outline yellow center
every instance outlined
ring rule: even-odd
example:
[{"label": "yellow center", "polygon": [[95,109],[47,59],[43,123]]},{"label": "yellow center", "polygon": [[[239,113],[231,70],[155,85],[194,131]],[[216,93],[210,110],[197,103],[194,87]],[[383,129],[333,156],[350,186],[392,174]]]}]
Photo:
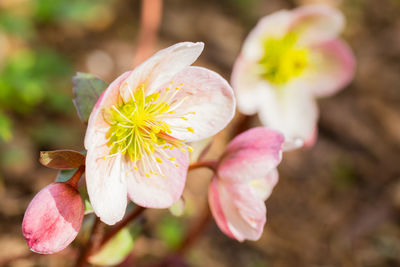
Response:
[{"label": "yellow center", "polygon": [[289,33],[280,39],[270,38],[263,40],[264,55],[258,63],[261,76],[272,84],[281,85],[302,74],[304,70],[308,65],[309,53],[308,49],[297,46],[298,35],[294,33]]},{"label": "yellow center", "polygon": [[122,101],[121,105],[115,105],[110,108],[105,109],[103,113],[105,120],[110,126],[106,136],[108,141],[107,145],[111,147],[110,156],[119,155],[123,155],[128,160],[133,162],[135,170],[141,169],[146,176],[150,176],[150,174],[164,175],[158,165],[166,159],[173,162],[178,166],[175,158],[169,157],[164,150],[169,149],[177,148],[183,152],[187,149],[192,150],[189,146],[185,145],[183,140],[177,139],[169,135],[172,133],[171,129],[179,131],[186,131],[195,132],[190,126],[185,128],[171,125],[164,121],[168,118],[179,118],[183,120],[189,120],[185,116],[195,113],[177,114],[175,110],[180,106],[185,99],[180,99],[180,101],[176,101],[175,97],[182,85],[173,89],[167,88],[160,94],[159,92],[146,96],[144,85],[139,86],[133,93],[126,82],[123,86],[128,86],[131,96],[130,100],[126,102]]}]

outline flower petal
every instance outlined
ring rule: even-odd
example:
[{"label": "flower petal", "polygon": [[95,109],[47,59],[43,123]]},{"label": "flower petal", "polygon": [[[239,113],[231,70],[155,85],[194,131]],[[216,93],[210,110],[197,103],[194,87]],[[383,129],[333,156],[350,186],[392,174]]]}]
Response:
[{"label": "flower petal", "polygon": [[32,200],[25,213],[22,225],[22,231],[29,246],[35,252],[43,254],[49,254],[59,252],[69,245],[75,238],[79,232],[84,214],[84,206],[79,192],[70,185],[63,183],[53,183],[42,189]]},{"label": "flower petal", "polygon": [[143,83],[146,89],[146,95],[152,94],[154,92],[161,89],[162,86],[170,82],[173,76],[196,61],[203,50],[205,44],[201,42],[194,43],[190,42],[181,42],[159,51],[141,64],[133,70],[127,80],[129,87],[128,86],[121,88],[121,95],[125,101],[129,100],[131,97],[129,90],[134,90]]},{"label": "flower petal", "polygon": [[109,153],[109,149],[106,144],[98,147],[88,150],[86,158],[86,180],[89,197],[94,210],[97,216],[105,223],[111,225],[121,220],[124,216],[127,203],[127,195],[126,176],[124,172],[124,162],[120,155],[112,157],[106,157]]},{"label": "flower petal", "polygon": [[247,240],[258,240],[261,236],[266,219],[266,208],[263,200],[259,198],[254,189],[249,184],[244,184],[228,183],[217,178],[214,178],[211,183],[209,189],[209,202],[211,211],[218,225],[223,232],[229,236],[241,241]]},{"label": "flower petal", "polygon": [[279,38],[284,36],[287,32],[289,28],[290,24],[292,20],[292,12],[285,10],[283,10],[266,16],[261,19],[254,28],[249,34],[246,38],[244,42],[242,51],[243,57],[247,60],[252,60],[257,61],[263,56],[264,52],[262,41],[265,38]]},{"label": "flower petal", "polygon": [[[234,115],[235,109],[235,101],[232,89],[225,79],[218,74],[205,68],[197,67],[187,67],[172,78],[176,84],[182,84],[182,87],[175,97],[177,102],[183,101],[175,111],[178,117],[164,120],[171,125],[180,127],[184,129],[183,131],[179,129],[172,129],[171,136],[189,142],[197,141],[214,135],[224,128],[230,122]],[[179,114],[187,118],[187,120],[180,118]]]},{"label": "flower petal", "polygon": [[354,75],[355,67],[355,59],[351,50],[347,44],[341,40],[336,40],[328,41],[311,47],[310,52],[312,52],[311,56],[312,68],[311,70],[307,72],[301,80],[306,83],[315,96],[322,97],[330,96],[332,95],[349,84]]},{"label": "flower petal", "polygon": [[287,86],[273,90],[264,90],[264,104],[260,109],[258,113],[261,121],[264,125],[277,130],[283,133],[286,141],[292,141],[297,143],[299,138],[305,142],[311,139],[315,135],[315,131],[318,115],[318,108],[312,95],[308,90],[308,88],[303,86],[299,83],[292,82]]},{"label": "flower petal", "polygon": [[291,24],[289,27],[289,31],[293,31],[298,33],[300,39],[297,41],[302,45],[308,45],[335,39],[342,30],[344,26],[345,20],[343,14],[338,10],[325,5],[307,5],[293,10]]},{"label": "flower petal", "polygon": [[279,177],[277,169],[272,169],[267,175],[267,176],[260,179],[256,179],[250,182],[250,184],[255,190],[258,196],[265,201],[267,199],[268,199],[272,192],[272,191],[277,183],[278,183]]},{"label": "flower petal", "polygon": [[241,113],[248,115],[252,115],[258,112],[259,106],[264,105],[262,91],[265,90],[265,87],[269,87],[268,83],[264,81],[256,71],[255,66],[257,66],[257,62],[249,60],[242,55],[240,55],[237,59],[234,65],[231,78],[231,83],[235,91],[238,108]]},{"label": "flower petal", "polygon": [[258,127],[249,130],[235,137],[227,147],[225,154],[218,168],[218,175],[221,179],[233,182],[246,183],[258,178],[266,177],[271,170],[275,168],[280,163],[282,154],[282,147],[284,140],[283,136],[280,133],[270,129],[262,127]]},{"label": "flower petal", "polygon": [[[155,157],[162,158],[163,162],[158,164],[164,176],[152,174],[148,177],[140,173],[140,166],[138,171],[132,166],[127,165],[126,167],[128,191],[129,198],[138,205],[149,208],[168,208],[181,197],[185,184],[189,161],[188,152],[183,152],[175,148],[171,150],[164,150],[168,157],[155,153]],[[175,158],[175,161],[168,160],[168,158]]]},{"label": "flower petal", "polygon": [[94,146],[98,144],[101,139],[104,138],[104,129],[110,127],[104,120],[102,113],[103,108],[109,107],[117,103],[119,98],[119,90],[121,85],[125,80],[129,76],[130,72],[126,72],[121,75],[109,85],[107,89],[103,92],[97,101],[93,109],[89,118],[88,125],[86,132],[84,143],[87,150]]}]

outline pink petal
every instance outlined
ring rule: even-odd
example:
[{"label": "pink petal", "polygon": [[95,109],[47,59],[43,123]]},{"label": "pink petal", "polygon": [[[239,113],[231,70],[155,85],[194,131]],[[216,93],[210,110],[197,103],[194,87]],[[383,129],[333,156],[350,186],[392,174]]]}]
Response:
[{"label": "pink petal", "polygon": [[[177,115],[181,114],[188,119],[186,120],[178,117],[164,120],[168,123],[174,126],[184,127],[182,129],[192,129],[195,131],[182,130],[175,130],[171,128],[172,132],[171,135],[177,139],[184,140],[188,142],[197,141],[214,135],[224,128],[232,120],[235,110],[235,101],[232,89],[225,79],[218,74],[205,68],[197,67],[187,67],[172,78],[175,84],[184,84],[175,97],[178,102],[183,100],[183,102],[175,111]],[[196,114],[187,114],[193,112]]]},{"label": "pink petal", "polygon": [[278,183],[279,177],[277,169],[272,169],[267,175],[267,176],[260,179],[256,179],[252,181],[249,183],[255,190],[258,196],[265,201],[267,199],[268,199],[277,183]]},{"label": "pink petal", "polygon": [[318,117],[318,108],[312,95],[306,87],[300,83],[294,81],[289,84],[276,90],[264,90],[264,105],[261,106],[258,114],[263,125],[279,131],[283,133],[286,141],[292,141],[297,142],[299,138],[304,141],[310,140],[315,133],[315,130]]},{"label": "pink petal", "polygon": [[[163,161],[162,163],[158,163],[158,165],[165,176],[152,174],[148,177],[136,170],[131,166],[127,165],[126,174],[127,172],[127,182],[129,198],[137,205],[149,208],[168,208],[181,197],[185,184],[189,161],[188,152],[182,152],[175,148],[171,150],[165,149],[164,151],[168,156],[166,157],[155,152],[155,157],[160,157]],[[167,160],[172,157],[176,158],[175,163],[169,160]]]},{"label": "pink petal", "polygon": [[[172,77],[180,71],[194,63],[204,49],[204,43],[200,42],[195,43],[189,42],[181,42],[159,51],[141,64],[133,70],[127,81],[131,90],[135,90],[139,85],[144,84],[146,89],[146,95],[149,95],[162,88],[162,86],[170,82]],[[125,100],[129,100],[131,97],[127,86],[121,89],[121,95]]]},{"label": "pink petal", "polygon": [[325,5],[310,5],[298,8],[292,11],[292,20],[290,25],[288,31],[298,32],[300,38],[299,43],[303,45],[308,45],[335,39],[342,30],[343,29],[345,20],[343,14],[338,10]]},{"label": "pink petal", "polygon": [[238,108],[240,112],[247,115],[251,115],[257,113],[260,106],[264,105],[263,94],[263,89],[271,87],[268,83],[261,78],[256,69],[257,61],[253,61],[246,58],[241,54],[237,59],[234,65],[231,77],[231,83],[235,91]]},{"label": "pink petal", "polygon": [[126,72],[121,75],[114,81],[110,84],[106,90],[102,93],[93,109],[89,118],[88,125],[86,132],[84,143],[87,150],[99,143],[99,141],[104,137],[106,129],[110,126],[104,121],[102,111],[103,109],[111,106],[117,104],[119,97],[119,90],[121,85],[125,80],[129,76],[130,72]]},{"label": "pink petal", "polygon": [[261,236],[266,219],[266,209],[263,200],[259,198],[254,189],[248,184],[242,184],[228,183],[217,178],[214,178],[210,184],[209,193],[209,202],[211,211],[218,225],[223,232],[229,236],[241,241],[247,240],[258,240]]},{"label": "pink petal", "polygon": [[108,157],[109,153],[109,149],[106,144],[88,150],[86,158],[86,181],[89,197],[94,210],[96,214],[101,220],[107,224],[112,225],[122,219],[125,213],[127,202],[127,192],[126,179],[127,177],[123,170],[125,162],[122,159],[120,155],[112,157]]},{"label": "pink petal", "polygon": [[79,192],[70,185],[63,183],[53,183],[42,189],[34,198],[29,205],[25,213],[22,225],[22,231],[28,245],[32,251],[43,254],[49,254],[59,252],[69,245],[75,238],[79,232],[84,214],[84,206]]},{"label": "pink petal", "polygon": [[282,147],[284,140],[283,136],[280,133],[270,129],[262,127],[258,127],[249,130],[235,137],[228,146],[221,162],[218,168],[218,175],[221,179],[232,182],[240,182],[242,183],[249,182],[255,179],[266,177],[268,173],[280,163],[282,152]]},{"label": "pink petal", "polygon": [[308,72],[308,75],[301,79],[308,84],[307,85],[315,96],[322,97],[330,96],[342,89],[350,83],[354,76],[355,66],[355,59],[351,50],[347,44],[341,40],[338,39],[325,42],[311,47],[310,50],[312,53],[312,70]]}]

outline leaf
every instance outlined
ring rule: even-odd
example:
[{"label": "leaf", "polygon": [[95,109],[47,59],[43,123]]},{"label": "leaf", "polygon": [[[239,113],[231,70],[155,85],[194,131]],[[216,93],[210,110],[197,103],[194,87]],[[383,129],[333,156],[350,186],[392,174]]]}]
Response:
[{"label": "leaf", "polygon": [[91,112],[102,92],[108,87],[107,83],[91,74],[85,73],[77,73],[73,78],[74,89],[73,87],[74,98],[73,101],[77,110],[78,114],[80,118],[83,122],[87,123]]},{"label": "leaf", "polygon": [[133,224],[132,226],[123,228],[96,253],[92,255],[88,258],[89,263],[102,266],[116,265],[122,262],[129,254],[133,248],[134,242],[138,235],[141,230],[141,224]]},{"label": "leaf", "polygon": [[172,249],[176,249],[182,241],[183,239],[185,228],[181,221],[180,222],[177,218],[171,217],[165,217],[158,225],[156,231],[157,235],[168,247]]},{"label": "leaf", "polygon": [[53,151],[40,151],[40,163],[45,166],[50,168],[61,169],[70,169],[77,168],[85,164],[85,156],[81,153],[76,151],[70,150],[57,150]]},{"label": "leaf", "polygon": [[69,180],[77,170],[78,169],[67,169],[63,170],[60,170],[56,178],[56,182],[65,182]]}]

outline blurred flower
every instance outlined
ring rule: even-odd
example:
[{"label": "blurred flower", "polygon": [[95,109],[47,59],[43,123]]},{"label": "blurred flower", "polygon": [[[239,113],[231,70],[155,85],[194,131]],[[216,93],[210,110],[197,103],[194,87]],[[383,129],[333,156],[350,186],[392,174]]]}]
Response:
[{"label": "blurred flower", "polygon": [[287,141],[291,141],[301,139],[307,145],[313,145],[317,133],[316,126],[318,111],[314,97],[330,96],[347,85],[353,79],[355,62],[351,49],[341,40],[336,36],[342,31],[344,24],[344,17],[339,11],[326,6],[315,5],[301,7],[292,11],[280,11],[263,18],[251,32],[245,41],[240,55],[235,64],[232,75],[232,84],[237,94],[238,107],[241,112],[250,115],[257,112],[263,124],[283,132]]},{"label": "blurred flower", "polygon": [[284,139],[280,133],[263,127],[258,127],[249,130],[235,137],[228,146],[209,187],[209,203],[211,211],[220,229],[227,235],[240,241],[249,240],[258,240],[261,236],[266,219],[266,208],[264,202],[270,195],[274,187],[278,181],[278,173],[276,169],[281,160],[282,150]]},{"label": "blurred flower", "polygon": [[84,206],[80,194],[75,188],[68,184],[64,183],[52,183],[40,191],[32,200],[25,213],[22,225],[22,231],[28,245],[32,251],[43,254],[50,254],[60,251],[69,245],[76,237],[80,229],[84,214]]},{"label": "blurred flower", "polygon": [[184,143],[203,139],[215,134],[225,127],[232,118],[235,110],[235,102],[232,89],[226,81],[216,73],[204,68],[190,66],[202,52],[204,44],[183,42],[160,51],[132,71],[124,73],[112,83],[99,99],[90,116],[84,145],[88,151],[86,161],[86,177],[88,193],[95,212],[105,223],[114,224],[124,216],[127,200],[127,196],[138,205],[153,208],[168,208],[181,196],[185,183],[188,166],[188,150],[192,149]]}]

